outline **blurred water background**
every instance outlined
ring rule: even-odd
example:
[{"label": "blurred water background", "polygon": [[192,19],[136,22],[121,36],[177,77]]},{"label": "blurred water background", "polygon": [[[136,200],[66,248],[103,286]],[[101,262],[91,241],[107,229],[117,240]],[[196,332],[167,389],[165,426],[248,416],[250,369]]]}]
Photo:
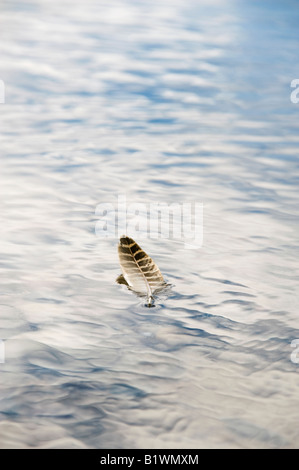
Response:
[{"label": "blurred water background", "polygon": [[[290,82],[298,76],[299,9],[296,1],[144,0],[81,1],[75,0],[7,1],[0,3],[0,78],[5,84],[5,104],[0,104],[0,176],[1,180],[0,245],[0,338],[5,341],[5,363],[0,364],[0,447],[45,448],[69,447],[74,448],[287,448],[299,446],[299,364],[291,360],[291,342],[299,337],[298,306],[299,105],[290,101]],[[171,240],[144,239],[141,244],[153,257],[173,289],[157,299],[155,308],[146,308],[143,301],[114,281],[119,273],[116,239],[103,239],[95,234],[97,204],[116,201],[121,193],[131,202],[171,202],[198,201],[204,203],[204,238],[202,248],[193,250]]]}]

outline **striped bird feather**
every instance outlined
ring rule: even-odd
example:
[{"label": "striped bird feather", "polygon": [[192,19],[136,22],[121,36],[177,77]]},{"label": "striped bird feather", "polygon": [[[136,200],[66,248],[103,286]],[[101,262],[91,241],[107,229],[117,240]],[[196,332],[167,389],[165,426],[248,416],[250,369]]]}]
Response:
[{"label": "striped bird feather", "polygon": [[123,235],[118,246],[118,251],[120,264],[123,274],[117,278],[117,282],[121,284],[126,284],[138,294],[147,296],[148,306],[153,305],[153,295],[167,286],[167,285],[158,267],[151,257],[131,238]]}]

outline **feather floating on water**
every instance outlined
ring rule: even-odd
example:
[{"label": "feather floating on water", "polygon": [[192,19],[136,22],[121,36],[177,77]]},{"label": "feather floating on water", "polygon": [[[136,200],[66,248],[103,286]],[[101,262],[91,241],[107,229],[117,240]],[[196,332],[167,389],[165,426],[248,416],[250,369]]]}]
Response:
[{"label": "feather floating on water", "polygon": [[139,294],[147,296],[147,300],[148,306],[153,306],[154,294],[167,286],[159,268],[149,255],[131,238],[123,235],[118,246],[118,251],[120,264],[123,274],[116,279],[119,284],[126,284],[134,291]]}]

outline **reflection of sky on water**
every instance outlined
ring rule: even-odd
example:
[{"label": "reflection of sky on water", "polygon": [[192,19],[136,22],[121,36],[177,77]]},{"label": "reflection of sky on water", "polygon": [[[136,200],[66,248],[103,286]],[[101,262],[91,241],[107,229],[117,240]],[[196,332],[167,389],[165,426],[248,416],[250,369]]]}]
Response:
[{"label": "reflection of sky on water", "polygon": [[[6,104],[0,105],[1,175],[1,248],[0,270],[1,338],[6,339],[6,363],[2,367],[0,440],[2,446],[181,447],[298,447],[297,366],[290,361],[292,339],[299,338],[298,323],[298,118],[299,106],[290,102],[290,81],[297,76],[298,12],[295,2],[238,2],[125,1],[76,3],[65,0],[61,2],[14,2],[3,5],[0,77],[6,84]],[[102,201],[116,203],[118,194],[125,194],[129,203],[202,201],[204,205],[204,246],[196,253],[168,240],[143,240],[144,248],[155,258],[168,281],[174,285],[172,293],[161,297],[150,314],[132,294],[114,283],[119,271],[115,241],[95,238],[96,208]]]}]

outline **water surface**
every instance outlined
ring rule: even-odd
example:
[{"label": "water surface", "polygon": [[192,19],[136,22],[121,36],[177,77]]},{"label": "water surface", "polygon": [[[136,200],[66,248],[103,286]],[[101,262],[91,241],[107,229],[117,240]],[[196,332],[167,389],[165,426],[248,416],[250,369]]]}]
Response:
[{"label": "water surface", "polygon": [[[299,446],[298,418],[299,365],[291,361],[291,341],[299,337],[298,308],[298,183],[299,105],[290,102],[290,83],[298,74],[298,10],[296,1],[242,1],[147,1],[127,0],[106,2],[33,0],[29,2],[3,2],[1,16],[1,79],[6,83],[5,104],[0,104],[1,174],[0,336],[5,342],[5,364],[1,364],[0,433],[1,447],[146,448],[287,448]],[[97,204],[116,201],[120,193],[130,202],[172,202],[197,201],[204,203],[204,239],[202,249],[190,250],[171,240],[144,239],[141,244],[158,264],[173,290],[157,299],[155,308],[147,309],[142,300],[114,282],[119,273],[116,239],[102,239],[95,234]]]}]

